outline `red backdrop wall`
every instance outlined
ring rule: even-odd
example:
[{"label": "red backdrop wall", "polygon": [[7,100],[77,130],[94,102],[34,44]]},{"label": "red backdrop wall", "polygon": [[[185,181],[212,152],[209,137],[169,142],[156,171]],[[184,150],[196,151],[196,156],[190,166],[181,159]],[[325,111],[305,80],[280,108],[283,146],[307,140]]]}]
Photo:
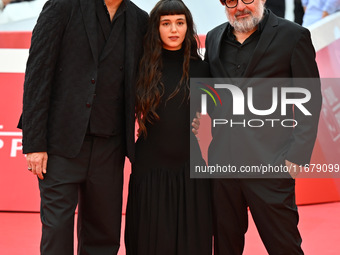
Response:
[{"label": "red backdrop wall", "polygon": [[[39,193],[37,179],[27,170],[25,158],[21,150],[21,132],[16,127],[21,112],[24,72],[11,73],[7,73],[0,69],[0,211],[39,211]],[[339,130],[340,136],[340,122],[335,121],[335,117],[338,112],[332,112],[321,116],[319,130],[318,138],[313,155],[312,161],[316,163],[339,163],[340,153],[340,139],[334,140],[334,129]],[[297,179],[297,203],[302,204],[321,203],[335,201],[340,201],[340,179],[330,179]],[[340,52],[340,40],[338,40],[331,45],[321,50],[317,54],[317,61],[319,65],[321,76],[326,77],[340,77],[340,57],[336,57],[330,52]],[[25,32],[0,32],[0,52],[5,49],[29,49],[31,33]],[[130,171],[130,166],[127,162],[125,169],[124,202],[123,208],[125,208],[126,202],[127,190]],[[340,99],[340,86],[335,86],[331,88],[323,88],[323,90],[332,90],[335,96]],[[0,59],[0,63],[6,63],[6,59]],[[204,42],[203,36],[201,41]]]}]

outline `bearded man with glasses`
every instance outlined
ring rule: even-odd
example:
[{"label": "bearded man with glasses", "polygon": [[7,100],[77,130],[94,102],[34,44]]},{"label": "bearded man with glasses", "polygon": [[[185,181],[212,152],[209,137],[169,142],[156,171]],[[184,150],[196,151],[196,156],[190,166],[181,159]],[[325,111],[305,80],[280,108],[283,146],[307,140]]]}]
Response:
[{"label": "bearded man with glasses", "polygon": [[[300,169],[299,166],[309,164],[316,137],[320,111],[322,101],[319,74],[315,59],[315,51],[311,41],[310,32],[306,29],[292,22],[278,17],[265,7],[265,0],[220,0],[225,9],[229,21],[215,28],[207,34],[205,59],[210,65],[210,69],[213,77],[242,78],[280,78],[289,78],[289,86],[303,87],[311,93],[311,99],[305,105],[312,115],[307,117],[291,105],[287,109],[289,115],[300,124],[292,128],[236,128],[223,125],[219,127],[214,127],[212,141],[208,150],[215,153],[209,153],[209,164],[214,165],[213,160],[222,158],[224,163],[240,167],[245,165],[252,166],[262,165],[283,166],[287,169]],[[243,253],[244,245],[244,236],[248,227],[248,206],[252,215],[262,240],[269,254],[276,255],[282,254],[291,255],[303,254],[301,247],[302,240],[297,226],[299,217],[295,200],[295,178],[298,171],[290,171],[283,174],[282,178],[275,177],[271,178],[256,177],[213,179],[212,184],[214,223],[214,255],[238,255]],[[254,85],[255,96],[252,100],[272,102],[272,98],[266,98],[266,93],[279,85],[270,83],[269,88],[261,83]],[[209,113],[212,119],[230,117],[232,106],[227,102],[224,107],[217,108]],[[307,84],[294,84],[293,78],[316,78]],[[243,86],[241,91],[246,92],[248,86]],[[261,79],[265,82],[270,79]]]}]

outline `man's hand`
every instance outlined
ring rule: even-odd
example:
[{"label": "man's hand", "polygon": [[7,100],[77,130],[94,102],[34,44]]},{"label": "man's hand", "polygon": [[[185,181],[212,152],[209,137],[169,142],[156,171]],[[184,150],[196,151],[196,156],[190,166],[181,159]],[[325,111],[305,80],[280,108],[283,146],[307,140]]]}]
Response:
[{"label": "man's hand", "polygon": [[34,153],[28,153],[26,158],[27,160],[28,170],[30,170],[33,174],[38,176],[42,181],[44,178],[43,174],[46,174],[47,163],[48,157],[47,152],[36,152]]},{"label": "man's hand", "polygon": [[285,163],[288,168],[289,173],[294,180],[300,172],[302,170],[299,168],[303,167],[286,160],[285,159]]},{"label": "man's hand", "polygon": [[201,113],[197,112],[196,113],[196,118],[193,119],[192,126],[192,128],[193,126],[192,131],[196,137],[198,135],[198,131],[200,124]]},{"label": "man's hand", "polygon": [[12,1],[14,0],[0,0],[4,3],[4,7],[5,6],[8,4]]}]

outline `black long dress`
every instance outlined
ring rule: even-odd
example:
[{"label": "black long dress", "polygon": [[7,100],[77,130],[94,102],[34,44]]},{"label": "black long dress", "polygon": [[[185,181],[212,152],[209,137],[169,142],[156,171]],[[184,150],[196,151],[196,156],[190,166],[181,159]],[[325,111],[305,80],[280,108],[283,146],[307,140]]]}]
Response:
[{"label": "black long dress", "polygon": [[[147,138],[139,137],[136,144],[136,159],[132,167],[132,172],[130,179],[128,201],[126,215],[126,224],[125,241],[127,255],[210,255],[212,250],[211,242],[212,236],[210,194],[209,180],[191,179],[189,170],[191,125],[190,114],[190,105],[187,99],[183,100],[184,94],[183,90],[170,100],[166,100],[175,89],[182,75],[183,57],[183,51],[169,51],[163,49],[162,55],[163,63],[162,81],[165,89],[161,102],[157,110],[160,120],[152,124],[147,123]],[[208,65],[200,60],[190,60],[190,77],[210,77]]]}]

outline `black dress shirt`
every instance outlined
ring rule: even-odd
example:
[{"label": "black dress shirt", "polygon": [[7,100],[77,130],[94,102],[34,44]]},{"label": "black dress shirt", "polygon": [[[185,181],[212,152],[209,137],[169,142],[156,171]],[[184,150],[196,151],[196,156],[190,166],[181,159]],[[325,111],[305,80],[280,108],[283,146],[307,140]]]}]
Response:
[{"label": "black dress shirt", "polygon": [[225,69],[226,73],[228,77],[237,78],[243,77],[245,71],[252,56],[260,38],[261,33],[263,29],[268,18],[268,11],[265,10],[264,17],[258,26],[258,29],[245,40],[242,44],[236,40],[236,38],[233,32],[234,28],[229,23],[224,33],[221,45],[220,58]]},{"label": "black dress shirt", "polygon": [[[91,113],[90,121],[88,130],[88,134],[100,136],[110,136],[120,134],[124,131],[124,121],[120,121],[124,119],[124,70],[125,48],[125,17],[126,5],[124,1],[121,4],[114,16],[112,22],[104,0],[96,0],[97,33],[99,58],[99,64],[97,81],[93,81],[96,87]],[[101,59],[108,58],[109,60],[109,64],[101,65]],[[102,74],[105,72],[110,73],[109,79],[104,79],[101,77],[108,77]],[[109,53],[107,48],[111,48],[113,44],[114,46]]]}]

